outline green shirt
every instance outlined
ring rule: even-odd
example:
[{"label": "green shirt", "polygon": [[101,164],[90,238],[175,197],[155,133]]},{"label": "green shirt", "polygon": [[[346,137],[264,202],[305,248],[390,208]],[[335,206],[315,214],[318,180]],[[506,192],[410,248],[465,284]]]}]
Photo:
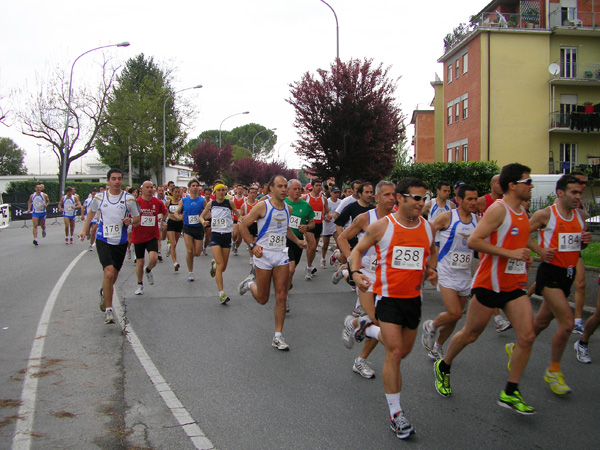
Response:
[{"label": "green shirt", "polygon": [[309,203],[301,199],[297,202],[292,202],[287,196],[284,202],[292,207],[292,212],[290,218],[290,227],[296,236],[300,239],[304,239],[303,235],[298,229],[298,225],[306,225],[310,220],[314,219],[315,215],[313,210]]}]

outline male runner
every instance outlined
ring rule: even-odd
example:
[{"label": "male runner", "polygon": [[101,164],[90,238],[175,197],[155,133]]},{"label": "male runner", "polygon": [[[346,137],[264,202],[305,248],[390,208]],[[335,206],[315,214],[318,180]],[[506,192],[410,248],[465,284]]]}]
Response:
[{"label": "male runner", "polygon": [[[165,216],[167,213],[166,207],[162,201],[152,195],[153,191],[153,186],[151,181],[144,181],[141,188],[141,194],[137,199],[140,212],[140,221],[138,226],[134,226],[131,233],[131,242],[135,245],[137,286],[135,291],[135,295],[139,295],[143,294],[143,274],[145,273],[149,284],[154,285],[154,278],[151,271],[156,266],[158,259],[158,243],[160,238],[159,221],[159,217]],[[146,250],[149,254],[148,265],[144,267]]]},{"label": "male runner", "polygon": [[[325,218],[323,225],[322,239],[323,238],[322,248],[321,269],[327,269],[326,261],[326,257],[332,235],[336,244],[338,235],[335,223],[332,216],[331,218]],[[330,214],[333,214],[342,201],[339,199],[340,189],[334,186],[330,190],[330,196],[327,200]]]},{"label": "male runner", "polygon": [[205,199],[198,196],[199,182],[195,179],[188,181],[189,196],[181,199],[175,215],[179,220],[183,220],[183,227],[184,241],[186,248],[186,260],[188,271],[188,282],[193,282],[195,279],[193,271],[194,263],[194,257],[199,257],[202,251],[204,232],[204,228],[200,218],[205,206]]},{"label": "male runner", "polygon": [[493,313],[493,308],[503,308],[512,324],[517,338],[512,359],[512,365],[506,388],[501,391],[498,404],[525,415],[535,414],[535,409],[526,403],[521,394],[518,385],[521,376],[527,363],[535,336],[533,328],[533,309],[525,291],[527,284],[526,264],[533,262],[528,246],[530,229],[527,215],[521,207],[522,203],[530,198],[533,186],[529,168],[517,163],[507,165],[502,168],[499,181],[504,193],[504,199],[495,202],[481,219],[468,241],[469,248],[484,253],[475,275],[465,324],[463,328],[452,337],[447,353],[444,358],[434,363],[435,385],[437,392],[444,397],[448,397],[453,393],[450,384],[450,367],[455,357],[468,345],[476,341],[487,325]]},{"label": "male runner", "polygon": [[[574,284],[575,286],[575,292],[574,299],[575,307],[574,316],[575,322],[573,330],[573,333],[578,334],[583,334],[583,322],[582,315],[585,302],[586,279],[585,278],[585,266],[582,258],[580,254],[577,264]],[[587,176],[579,172],[571,172],[581,183],[583,188],[582,193],[582,197],[587,183]],[[581,201],[578,208],[585,218],[586,212],[583,201]]]},{"label": "male runner", "polygon": [[442,312],[433,320],[423,321],[422,343],[431,359],[438,360],[443,358],[443,345],[455,329],[456,324],[461,317],[467,298],[470,294],[472,281],[471,264],[473,260],[473,250],[469,249],[467,243],[477,223],[476,211],[477,193],[476,188],[469,185],[462,185],[457,191],[458,208],[438,215],[433,222],[432,227],[440,238],[437,258],[438,286],[446,311]]},{"label": "male runner", "polygon": [[[292,208],[284,202],[287,195],[287,181],[282,175],[276,175],[269,181],[270,193],[270,198],[260,202],[246,215],[241,223],[241,232],[244,240],[252,250],[254,257],[255,275],[251,274],[241,282],[238,289],[240,296],[250,291],[259,304],[264,305],[268,302],[270,293],[270,285],[272,279],[275,292],[275,334],[272,340],[272,347],[285,351],[289,350],[289,346],[281,335],[285,319],[285,302],[288,290],[289,270],[289,259],[286,244],[286,237],[302,248],[306,248],[306,242],[297,238],[290,228],[289,224]],[[256,219],[258,228],[258,238],[255,244],[249,233],[248,228]]]},{"label": "male runner", "polygon": [[[573,328],[573,314],[567,298],[575,278],[575,272],[581,249],[591,242],[591,233],[585,231],[585,224],[583,215],[579,208],[583,187],[579,179],[572,175],[568,174],[562,176],[556,183],[557,198],[554,204],[534,213],[530,221],[530,232],[539,231],[539,249],[533,248],[543,259],[536,272],[536,294],[543,296],[543,300],[534,322],[534,330],[537,337],[556,317],[558,327],[553,336],[550,365],[543,377],[555,394],[562,395],[570,393],[571,389],[565,384],[560,364],[561,358]],[[507,353],[511,356],[514,343],[506,344]]]},{"label": "male runner", "polygon": [[[99,191],[95,188],[93,188],[89,196],[84,202],[82,206],[81,215],[81,222],[85,221],[89,208],[90,204]],[[96,218],[95,216],[91,223],[90,230],[87,237],[90,241],[89,251],[93,251],[93,246],[95,242],[96,238],[97,228],[98,227]]]},{"label": "male runner", "polygon": [[[440,181],[436,186],[437,197],[427,202],[424,207],[422,213],[423,215],[428,214],[428,220],[431,224],[442,213],[458,208],[453,202],[449,200],[450,192],[450,183],[446,181]],[[435,238],[436,246],[439,246],[439,232],[437,232]]]},{"label": "male runner", "polygon": [[[160,236],[158,240],[158,261],[163,262],[161,251],[162,243],[163,240],[167,239],[167,222],[168,220],[167,213],[160,218]],[[157,186],[156,189],[156,198],[162,202],[166,208],[167,201],[169,197],[166,195],[165,190],[163,186]],[[169,257],[169,251],[168,251],[166,256]]]},{"label": "male runner", "polygon": [[167,233],[169,244],[169,253],[172,259],[175,273],[179,270],[180,265],[177,261],[177,245],[183,230],[183,220],[176,216],[181,200],[181,191],[179,187],[174,187],[173,189],[172,196],[168,198],[166,206],[168,212]]},{"label": "male runner", "polygon": [[[365,291],[369,288],[371,281],[366,275],[361,273],[362,255],[375,245],[377,253],[376,279],[373,285],[373,291],[376,295],[375,313],[380,325],[379,340],[385,345],[385,359],[382,377],[390,414],[391,428],[401,440],[407,438],[415,431],[413,427],[405,416],[400,403],[400,393],[403,386],[399,363],[411,352],[416,336],[421,314],[422,282],[425,275],[434,285],[437,279],[435,258],[428,257],[436,249],[431,226],[421,215],[427,192],[427,185],[421,180],[414,178],[404,178],[397,184],[396,193],[397,211],[379,220],[367,228],[365,235],[351,251],[350,275],[359,289]],[[372,325],[367,330],[377,328]]]},{"label": "male runner", "polygon": [[90,204],[89,210],[83,228],[78,236],[82,242],[89,231],[90,224],[99,211],[97,238],[96,246],[99,259],[104,271],[102,287],[100,291],[100,309],[105,312],[105,324],[115,324],[112,305],[114,286],[123,263],[127,246],[127,229],[129,225],[136,225],[140,222],[138,204],[133,196],[121,190],[123,175],[121,169],[110,169],[107,174],[108,190],[96,195]]},{"label": "male runner", "polygon": [[308,231],[307,240],[307,265],[305,269],[305,278],[310,281],[318,269],[312,267],[323,228],[323,221],[327,219],[331,221],[331,217],[327,200],[322,192],[322,180],[313,180],[311,192],[306,195],[306,200],[314,211],[315,217],[314,216],[315,226],[312,230]]},{"label": "male runner", "polygon": [[68,185],[65,189],[65,195],[60,199],[58,207],[63,214],[65,229],[65,244],[73,243],[73,238],[75,226],[76,212],[77,209],[81,209],[81,204],[78,197],[73,192],[73,188]]},{"label": "male runner", "polygon": [[[243,219],[251,210],[258,203],[257,196],[258,189],[256,185],[251,185],[248,190],[248,194],[240,210]],[[251,236],[255,239],[258,234],[257,225],[255,221],[252,225],[251,223],[248,228]],[[250,258],[250,265],[253,266],[253,259],[252,252],[249,248]],[[241,239],[241,232],[238,233]],[[242,227],[239,224],[238,227]]]},{"label": "male runner", "polygon": [[27,212],[32,214],[33,234],[33,243],[36,247],[38,244],[38,226],[42,227],[42,237],[46,238],[46,209],[50,202],[47,194],[42,192],[42,185],[38,184],[35,188],[35,192],[29,196]]}]

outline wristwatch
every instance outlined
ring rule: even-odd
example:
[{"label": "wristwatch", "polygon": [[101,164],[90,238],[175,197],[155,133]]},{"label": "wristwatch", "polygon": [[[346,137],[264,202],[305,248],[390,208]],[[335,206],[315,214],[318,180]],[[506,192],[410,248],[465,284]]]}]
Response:
[{"label": "wristwatch", "polygon": [[251,243],[250,245],[249,243],[249,247],[248,245],[250,251],[251,251],[255,248],[253,247],[256,247],[256,243]]}]

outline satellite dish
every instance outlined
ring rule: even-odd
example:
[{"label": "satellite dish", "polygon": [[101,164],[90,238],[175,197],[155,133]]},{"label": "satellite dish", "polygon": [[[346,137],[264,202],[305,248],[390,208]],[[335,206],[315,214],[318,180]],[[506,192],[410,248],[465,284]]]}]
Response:
[{"label": "satellite dish", "polygon": [[555,76],[559,74],[560,70],[560,65],[556,63],[553,63],[549,65],[548,70],[551,75]]}]

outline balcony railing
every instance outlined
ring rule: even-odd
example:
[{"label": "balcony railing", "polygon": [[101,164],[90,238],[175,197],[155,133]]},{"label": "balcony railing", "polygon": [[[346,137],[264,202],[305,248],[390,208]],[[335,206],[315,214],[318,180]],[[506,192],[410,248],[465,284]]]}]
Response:
[{"label": "balcony railing", "polygon": [[592,132],[596,133],[600,131],[600,113],[596,112],[592,113],[584,113],[578,112],[566,113],[554,112],[550,114],[550,129],[559,129],[586,132]]},{"label": "balcony railing", "polygon": [[577,80],[591,80],[600,81],[600,62],[594,63],[566,63],[562,61],[556,61],[554,62],[560,66],[560,71],[557,75],[557,78]]},{"label": "balcony railing", "polygon": [[486,12],[474,17],[470,20],[472,24],[477,27],[482,28],[540,28],[540,15],[532,13],[530,14],[508,13],[490,12]]},{"label": "balcony railing", "polygon": [[596,28],[600,28],[600,12],[577,12],[575,18],[563,13],[561,10],[556,10],[549,14],[549,28],[560,27]]}]

